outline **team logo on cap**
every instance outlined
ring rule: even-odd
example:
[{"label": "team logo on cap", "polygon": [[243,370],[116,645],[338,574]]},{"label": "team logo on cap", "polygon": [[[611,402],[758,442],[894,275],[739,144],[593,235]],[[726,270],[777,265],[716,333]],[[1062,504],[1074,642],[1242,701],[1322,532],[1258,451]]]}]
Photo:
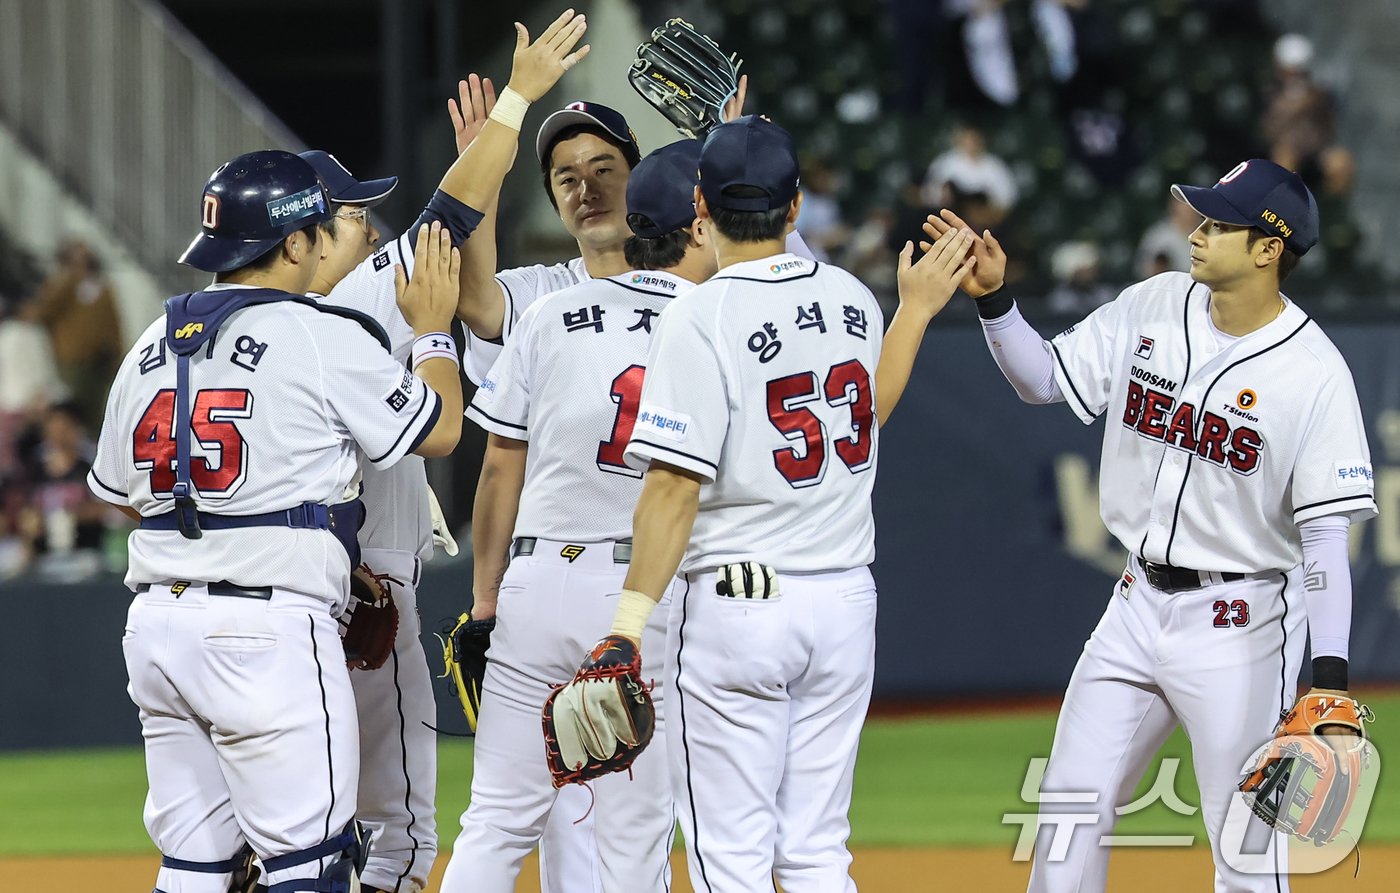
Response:
[{"label": "team logo on cap", "polygon": [[587,103],[583,101],[575,101],[565,106],[567,110],[587,111]]},{"label": "team logo on cap", "polygon": [[209,230],[217,229],[220,211],[220,200],[217,195],[207,193],[203,196],[202,213],[202,225]]},{"label": "team logo on cap", "polygon": [[1241,390],[1238,394],[1236,400],[1236,404],[1240,409],[1247,410],[1254,408],[1257,404],[1257,394],[1251,389],[1246,388]]},{"label": "team logo on cap", "polygon": [[1247,169],[1250,162],[1243,161],[1226,174],[1220,178],[1219,183],[1224,184],[1229,183],[1241,176]]}]

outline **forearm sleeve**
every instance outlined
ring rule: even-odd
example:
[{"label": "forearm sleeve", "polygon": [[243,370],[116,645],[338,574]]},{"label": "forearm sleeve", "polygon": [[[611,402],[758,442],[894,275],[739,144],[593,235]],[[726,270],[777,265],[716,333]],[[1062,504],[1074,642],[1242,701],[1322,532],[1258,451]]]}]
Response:
[{"label": "forearm sleeve", "polygon": [[1308,520],[1299,525],[1303,547],[1304,597],[1309,626],[1312,658],[1329,657],[1348,658],[1351,621],[1352,589],[1348,553],[1349,519],[1344,515],[1327,515]]},{"label": "forearm sleeve", "polygon": [[1029,404],[1046,404],[1062,402],[1064,398],[1055,379],[1053,363],[1047,344],[1023,317],[1013,302],[1009,309],[994,318],[981,317],[981,322],[989,349],[995,361],[1020,398]]}]

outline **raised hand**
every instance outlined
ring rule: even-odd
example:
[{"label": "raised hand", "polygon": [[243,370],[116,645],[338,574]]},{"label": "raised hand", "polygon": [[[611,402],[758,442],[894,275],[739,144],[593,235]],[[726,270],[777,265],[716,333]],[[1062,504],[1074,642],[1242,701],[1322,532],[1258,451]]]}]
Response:
[{"label": "raised hand", "polygon": [[527,28],[516,21],[517,40],[513,56],[512,71],[508,86],[530,103],[536,101],[555,85],[565,72],[587,56],[591,48],[587,43],[577,50],[573,49],[587,28],[585,16],[568,9],[563,13],[531,44]]},{"label": "raised hand", "polygon": [[459,82],[459,100],[448,99],[448,112],[453,125],[457,151],[459,155],[469,146],[483,127],[496,101],[495,88],[490,78],[483,78],[474,73]]},{"label": "raised hand", "polygon": [[933,244],[922,243],[924,252],[917,262],[913,261],[914,245],[912,241],[907,242],[899,257],[897,278],[901,312],[907,310],[915,312],[925,319],[931,319],[943,309],[963,280],[973,275],[978,263],[977,258],[968,256],[976,239],[970,230],[949,228]]},{"label": "raised hand", "polygon": [[[998,290],[1004,284],[1007,256],[990,230],[985,230],[980,237],[974,235],[971,255],[976,261],[976,267],[957,285],[972,298],[979,298]],[[961,229],[972,232],[966,223],[951,210],[943,209],[938,216],[929,215],[923,227],[924,232],[932,239],[936,240],[950,231]],[[920,241],[920,247],[926,252],[932,247],[930,243]]]},{"label": "raised hand", "polygon": [[460,251],[452,245],[449,232],[439,221],[420,226],[415,246],[413,275],[409,281],[402,264],[395,264],[395,285],[398,306],[405,319],[418,335],[448,331],[456,309],[459,293]]}]

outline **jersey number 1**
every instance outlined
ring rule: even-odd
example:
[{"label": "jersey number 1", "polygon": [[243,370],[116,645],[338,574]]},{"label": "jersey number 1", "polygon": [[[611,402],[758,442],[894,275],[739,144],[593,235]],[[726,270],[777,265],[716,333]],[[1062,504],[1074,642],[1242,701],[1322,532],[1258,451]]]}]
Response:
[{"label": "jersey number 1", "polygon": [[642,472],[627,466],[624,460],[624,453],[631,436],[639,411],[645,368],[633,363],[612,381],[610,393],[612,401],[618,405],[610,438],[600,443],[597,452],[597,466],[602,471],[637,478],[642,477]]},{"label": "jersey number 1", "polygon": [[[242,435],[232,420],[251,418],[253,396],[247,389],[210,389],[198,391],[191,412],[192,445],[197,442],[206,452],[217,451],[219,456],[218,467],[212,466],[209,458],[192,456],[190,474],[192,483],[202,496],[230,496],[244,480],[248,461],[248,451]],[[174,432],[175,392],[172,388],[157,393],[142,415],[133,435],[133,455],[136,469],[150,472],[152,493],[156,495],[168,495],[176,482],[177,446]]]},{"label": "jersey number 1", "polygon": [[804,443],[804,449],[786,448],[773,450],[773,461],[779,473],[796,489],[817,484],[823,479],[827,465],[827,433],[824,423],[805,405],[824,398],[830,406],[850,405],[851,415],[851,436],[833,439],[832,446],[837,455],[853,474],[870,468],[872,455],[873,397],[869,375],[859,361],[852,359],[831,367],[819,391],[816,372],[804,372],[769,381],[767,385],[767,410],[770,421],[789,441]]}]

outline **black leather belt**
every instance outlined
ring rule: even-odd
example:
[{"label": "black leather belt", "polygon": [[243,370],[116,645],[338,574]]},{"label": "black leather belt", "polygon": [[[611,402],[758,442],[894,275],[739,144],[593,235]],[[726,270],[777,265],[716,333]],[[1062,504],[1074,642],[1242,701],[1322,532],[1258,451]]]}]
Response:
[{"label": "black leather belt", "polygon": [[[1148,582],[1155,589],[1168,593],[1198,589],[1213,583],[1210,573],[1165,564],[1161,564],[1140,560]],[[1234,572],[1222,572],[1217,575],[1222,582],[1232,582],[1244,579],[1246,574]]]},{"label": "black leather belt", "polygon": [[[539,540],[534,537],[520,537],[514,541],[511,551],[511,558],[534,555]],[[612,555],[614,564],[630,564],[632,552],[632,543],[628,541],[617,541],[612,544]],[[603,544],[565,545],[565,552],[560,555],[571,561],[591,546],[599,546]],[[566,551],[570,549],[578,550],[570,557]]]},{"label": "black leather belt", "polygon": [[[215,596],[233,597],[263,600],[270,600],[273,592],[272,587],[241,587],[223,580],[206,584],[208,595]],[[137,593],[143,593],[149,591],[151,585],[142,583],[137,585]],[[195,584],[185,583],[181,590]],[[172,589],[182,585],[178,582],[172,585]]]}]

